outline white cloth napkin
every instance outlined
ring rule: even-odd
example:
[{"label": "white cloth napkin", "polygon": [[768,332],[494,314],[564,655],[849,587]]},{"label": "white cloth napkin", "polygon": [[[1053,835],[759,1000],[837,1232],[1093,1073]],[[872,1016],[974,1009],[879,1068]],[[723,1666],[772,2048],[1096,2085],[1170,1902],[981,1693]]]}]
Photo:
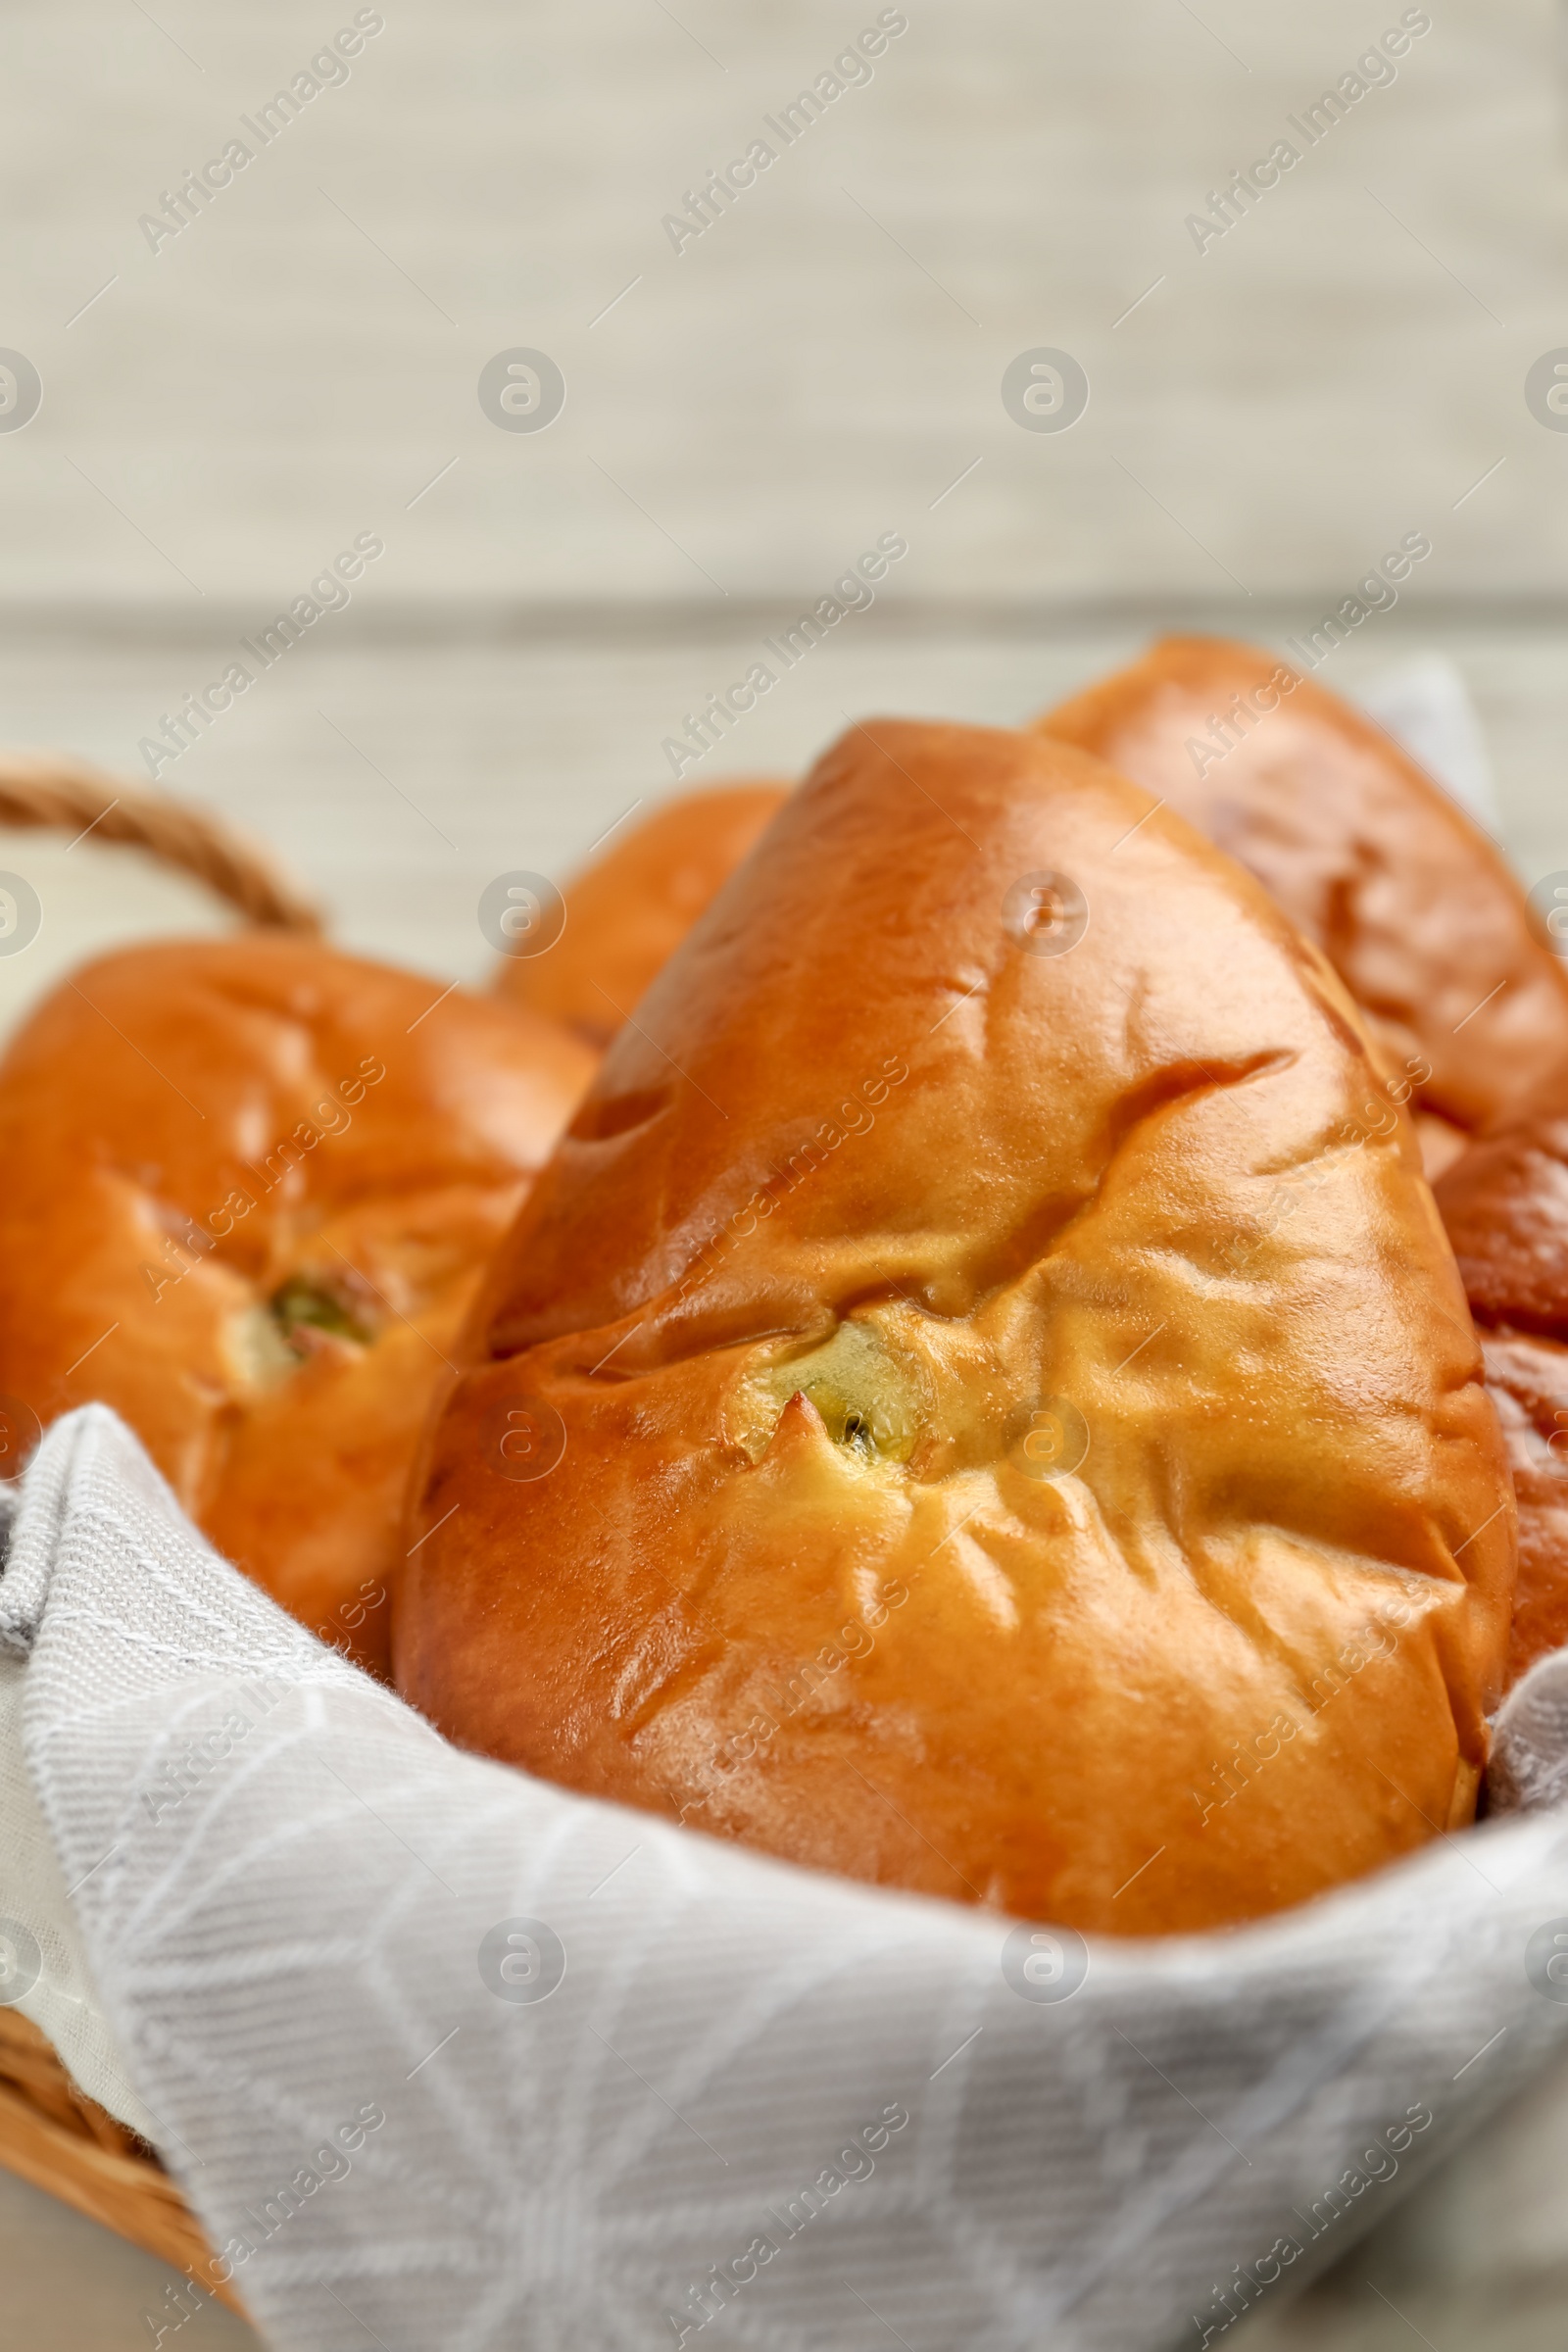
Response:
[{"label": "white cloth napkin", "polygon": [[27,1685],[23,1659],[0,1652],[0,2003],[18,2008],[43,2030],[79,2087],[148,2139],[156,2137],[157,2122],[136,2096],[96,1995],[67,1885],[27,1771],[22,1743],[22,1702]]},{"label": "white cloth napkin", "polygon": [[[1499,1743],[1524,1807],[1299,1912],[1229,1935],[1138,1945],[1077,1938],[812,1876],[463,1754],[293,1623],[206,1546],[115,1416],[93,1406],[55,1425],[25,1476],[0,1582],[0,1645],[21,1661],[20,1742],[53,1854],[53,1876],[14,1879],[15,1847],[0,1854],[0,1912],[28,1907],[50,1997],[27,2003],[61,2040],[61,1989],[106,2018],[129,2092],[260,2326],[277,2347],[387,2352],[618,2352],[680,2344],[923,2352],[1116,2352],[1217,2340],[1237,2314],[1337,2255],[1422,2169],[1568,2038],[1568,1828],[1561,1814],[1529,1810],[1568,1770],[1568,1677],[1552,1659],[1520,1688]],[[102,2096],[109,2076],[76,2043],[73,2061]],[[49,1975],[80,1932],[63,1987]]]}]

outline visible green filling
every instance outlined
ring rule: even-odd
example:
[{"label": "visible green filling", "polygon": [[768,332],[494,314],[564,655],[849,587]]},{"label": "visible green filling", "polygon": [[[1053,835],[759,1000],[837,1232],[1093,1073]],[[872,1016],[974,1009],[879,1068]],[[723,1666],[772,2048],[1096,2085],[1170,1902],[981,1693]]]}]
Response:
[{"label": "visible green filling", "polygon": [[766,1423],[763,1446],[791,1396],[800,1392],[808,1397],[834,1443],[869,1460],[906,1461],[913,1450],[921,1425],[920,1395],[908,1369],[890,1353],[868,1322],[854,1320],[841,1323],[825,1343],[807,1353],[774,1362],[754,1378],[753,1393],[765,1399]]},{"label": "visible green filling", "polygon": [[363,1322],[343,1298],[318,1282],[296,1275],[285,1282],[269,1302],[271,1315],[283,1338],[302,1354],[294,1335],[303,1328],[315,1329],[362,1345],[369,1345],[375,1333]]}]

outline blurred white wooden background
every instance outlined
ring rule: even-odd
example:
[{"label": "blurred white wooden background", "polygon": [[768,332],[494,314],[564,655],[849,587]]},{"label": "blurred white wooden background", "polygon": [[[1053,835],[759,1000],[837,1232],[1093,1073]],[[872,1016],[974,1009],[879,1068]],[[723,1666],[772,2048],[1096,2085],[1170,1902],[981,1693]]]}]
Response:
[{"label": "blurred white wooden background", "polygon": [[[457,976],[485,968],[474,905],[491,874],[519,864],[561,874],[630,803],[675,789],[661,743],[886,530],[908,541],[870,612],[853,613],[686,777],[799,770],[850,716],[886,709],[1012,723],[1168,625],[1221,626],[1278,642],[1339,601],[1404,530],[1426,530],[1434,556],[1325,673],[1348,688],[1428,648],[1457,662],[1487,722],[1506,840],[1528,878],[1568,864],[1562,789],[1568,441],[1526,406],[1527,370],[1568,339],[1559,265],[1568,174],[1555,17],[1546,0],[1433,0],[1430,28],[1232,231],[1200,254],[1184,222],[1407,13],[1352,0],[1285,9],[1256,0],[996,0],[986,9],[909,0],[906,28],[716,222],[676,254],[661,222],[884,13],[872,0],[606,0],[586,11],[466,0],[385,24],[267,148],[242,126],[364,11],[287,1],[248,13],[186,0],[19,0],[0,26],[0,346],[37,368],[43,405],[23,430],[0,430],[0,743],[62,745],[134,777],[139,744],[364,532],[386,553],[161,779],[269,838],[357,947]],[[1557,2348],[1568,2321],[1568,2104],[1549,2084],[1294,2311],[1248,2322],[1253,2346]],[[161,2271],[0,2177],[0,2346],[144,2343]],[[40,939],[0,963],[0,1024],[77,956],[112,939],[213,919],[194,896],[111,853],[0,835],[0,864],[28,876],[45,905]],[[1069,351],[1089,375],[1089,408],[1066,432],[1022,431],[1000,397],[1007,363],[1042,346]],[[500,431],[477,398],[485,363],[515,348],[543,349],[565,377],[565,408],[545,432]],[[260,152],[189,225],[152,249],[138,220],[237,135]],[[192,2326],[214,2345],[243,2334],[216,2310]]]}]

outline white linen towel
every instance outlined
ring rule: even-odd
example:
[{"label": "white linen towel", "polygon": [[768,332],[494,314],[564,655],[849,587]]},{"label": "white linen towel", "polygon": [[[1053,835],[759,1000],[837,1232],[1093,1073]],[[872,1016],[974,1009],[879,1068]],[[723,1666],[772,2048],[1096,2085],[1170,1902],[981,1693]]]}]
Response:
[{"label": "white linen towel", "polygon": [[[1296,1913],[1233,1934],[1140,1944],[1081,1938],[813,1876],[463,1754],[283,1615],[201,1541],[121,1423],[92,1406],[54,1426],[24,1478],[0,1583],[0,1644],[21,1661],[20,1740],[54,1858],[50,1873],[16,1881],[14,1845],[0,1855],[0,1910],[43,1904],[18,1926],[43,1957],[25,2003],[122,2113],[140,2111],[259,2326],[279,2348],[597,2352],[700,2344],[881,2352],[893,2332],[914,2352],[1107,2352],[1218,2340],[1241,2311],[1330,2259],[1423,2167],[1568,2040],[1568,1820],[1535,1808],[1568,1774],[1568,1672],[1545,1660],[1510,1702],[1498,1749],[1521,1809]],[[90,2042],[66,2042],[60,1993],[107,2020],[128,2098]]]}]

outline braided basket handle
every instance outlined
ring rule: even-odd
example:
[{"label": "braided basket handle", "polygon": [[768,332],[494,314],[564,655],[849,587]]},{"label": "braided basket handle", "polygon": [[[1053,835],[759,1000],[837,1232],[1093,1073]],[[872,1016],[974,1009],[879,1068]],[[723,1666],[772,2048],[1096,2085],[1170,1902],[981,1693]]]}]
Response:
[{"label": "braided basket handle", "polygon": [[214,815],[167,796],[125,783],[65,754],[42,752],[0,752],[0,826],[58,830],[140,849],[161,863],[186,872],[239,911],[252,925],[309,936],[318,935],[323,927],[318,910],[284,879],[266,853]]}]

